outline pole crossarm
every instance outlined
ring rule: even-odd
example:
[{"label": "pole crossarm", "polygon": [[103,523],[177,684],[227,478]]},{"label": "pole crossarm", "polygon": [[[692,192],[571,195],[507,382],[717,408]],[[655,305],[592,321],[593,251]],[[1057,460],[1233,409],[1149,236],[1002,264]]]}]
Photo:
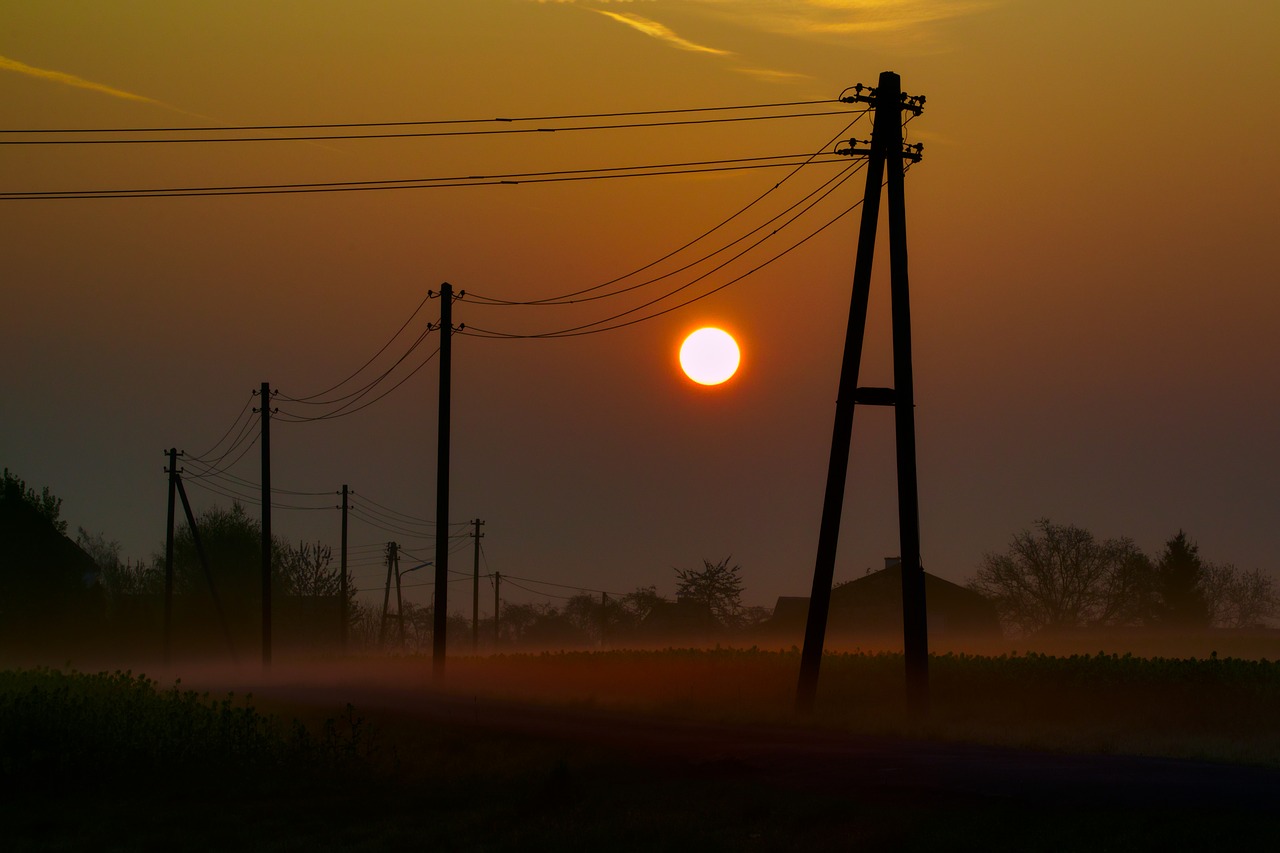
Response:
[{"label": "pole crossarm", "polygon": [[[877,96],[879,89],[875,87],[868,87],[858,82],[854,87],[854,95],[843,96],[838,100],[843,103],[865,103],[874,106],[878,104]],[[898,96],[902,109],[913,113],[917,117],[922,113],[926,100],[925,95],[913,96],[899,91]]]}]

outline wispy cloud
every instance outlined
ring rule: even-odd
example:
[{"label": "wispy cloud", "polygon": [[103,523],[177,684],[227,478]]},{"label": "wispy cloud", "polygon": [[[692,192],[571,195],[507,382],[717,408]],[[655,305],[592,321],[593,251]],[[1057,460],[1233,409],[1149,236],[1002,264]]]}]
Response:
[{"label": "wispy cloud", "polygon": [[77,88],[85,89],[118,98],[165,107],[169,106],[155,99],[84,79],[68,73],[35,67],[0,55],[0,70],[9,71]]},{"label": "wispy cloud", "polygon": [[1000,0],[688,0],[692,3],[740,23],[773,33],[796,36],[809,36],[895,33],[901,35],[921,30],[929,25],[974,14],[994,7]]},{"label": "wispy cloud", "polygon": [[[929,25],[982,12],[1009,0],[647,0],[647,6],[713,15],[734,25],[787,36],[813,37],[876,34],[917,35]],[[573,4],[600,11],[599,6],[629,4],[639,0],[534,0],[542,4]],[[621,15],[612,15],[628,24]]]},{"label": "wispy cloud", "polygon": [[[842,43],[860,37],[872,39],[881,46],[929,52],[947,48],[944,31],[937,25],[988,10],[1010,0],[531,0],[544,5],[572,5],[598,13],[677,48],[722,56],[737,56],[736,51],[703,45],[682,36],[656,18],[672,13],[690,15],[724,24],[727,31],[746,29],[796,39]],[[810,78],[803,74],[749,65],[736,67],[732,70],[774,83],[787,83]],[[645,4],[646,16],[602,7]]]},{"label": "wispy cloud", "polygon": [[720,55],[728,55],[732,52],[696,43],[682,37],[663,24],[634,14],[613,12],[601,9],[592,9],[598,13],[631,27],[645,34],[663,41],[675,47],[685,50]]}]

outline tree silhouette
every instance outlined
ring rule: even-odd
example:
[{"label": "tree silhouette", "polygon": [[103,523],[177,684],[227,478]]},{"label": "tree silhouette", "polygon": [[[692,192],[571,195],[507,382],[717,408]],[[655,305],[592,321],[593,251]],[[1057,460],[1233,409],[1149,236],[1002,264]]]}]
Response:
[{"label": "tree silhouette", "polygon": [[1158,621],[1165,626],[1186,629],[1204,628],[1210,624],[1210,614],[1205,594],[1206,567],[1199,555],[1198,546],[1180,529],[1178,534],[1166,542],[1165,548],[1155,566],[1156,588],[1158,599]]},{"label": "tree silhouette", "polygon": [[703,558],[703,570],[674,569],[677,579],[677,598],[685,598],[705,603],[720,624],[727,627],[736,627],[740,623],[743,612],[741,598],[743,587],[740,575],[741,566],[737,565],[730,566],[731,557],[726,557],[716,564]]},{"label": "tree silhouette", "polygon": [[1150,562],[1128,538],[1098,540],[1088,531],[1072,525],[1055,525],[1047,518],[1036,521],[1035,530],[1024,530],[1014,536],[1007,553],[986,555],[970,587],[993,600],[1002,621],[1026,635],[1037,631],[1138,623],[1146,620],[1150,607]]}]

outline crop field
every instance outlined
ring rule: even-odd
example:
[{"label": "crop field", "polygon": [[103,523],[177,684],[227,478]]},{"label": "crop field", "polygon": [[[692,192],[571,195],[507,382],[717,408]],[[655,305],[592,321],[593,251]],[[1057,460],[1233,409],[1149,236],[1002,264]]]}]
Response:
[{"label": "crop field", "polygon": [[[1228,800],[1206,803],[1112,796],[1042,784],[1055,797],[840,782],[865,770],[854,757],[836,765],[808,759],[769,769],[733,750],[733,738],[791,741],[813,758],[829,744],[872,744],[872,753],[970,761],[989,753],[951,750],[1014,748],[1007,755],[1158,756],[1157,773],[1231,773],[1280,793],[1280,662],[1232,658],[1152,659],[1118,655],[939,655],[930,659],[932,710],[914,719],[903,707],[902,658],[895,654],[831,654],[824,658],[816,714],[798,718],[792,710],[799,656],[794,652],[718,649],[524,654],[450,659],[444,681],[431,679],[431,660],[417,657],[281,662],[270,673],[195,665],[154,679],[121,671],[91,674],[47,668],[0,671],[0,764],[7,849],[228,849],[653,850],[930,849],[1019,850],[1266,849],[1280,834],[1274,810],[1234,809]],[[554,727],[522,720],[564,720]]]}]

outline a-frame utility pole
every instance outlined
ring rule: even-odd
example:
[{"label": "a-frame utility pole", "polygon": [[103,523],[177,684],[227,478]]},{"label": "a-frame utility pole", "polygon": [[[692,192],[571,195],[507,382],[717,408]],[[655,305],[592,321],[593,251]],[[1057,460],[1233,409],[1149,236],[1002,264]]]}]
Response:
[{"label": "a-frame utility pole", "polygon": [[[843,100],[871,104],[874,108],[874,127],[869,151],[850,150],[841,153],[864,154],[869,157],[846,338],[839,383],[831,451],[797,693],[797,709],[809,713],[814,705],[829,608],[836,551],[845,489],[855,404],[892,406],[895,411],[904,638],[908,706],[915,714],[928,711],[928,657],[924,583],[920,554],[904,190],[904,160],[919,161],[922,146],[903,147],[903,111],[920,114],[925,98],[904,96],[898,74],[883,71],[876,88],[855,87],[856,94]],[[894,389],[857,387],[866,322],[882,185],[887,185],[893,349]]]}]

